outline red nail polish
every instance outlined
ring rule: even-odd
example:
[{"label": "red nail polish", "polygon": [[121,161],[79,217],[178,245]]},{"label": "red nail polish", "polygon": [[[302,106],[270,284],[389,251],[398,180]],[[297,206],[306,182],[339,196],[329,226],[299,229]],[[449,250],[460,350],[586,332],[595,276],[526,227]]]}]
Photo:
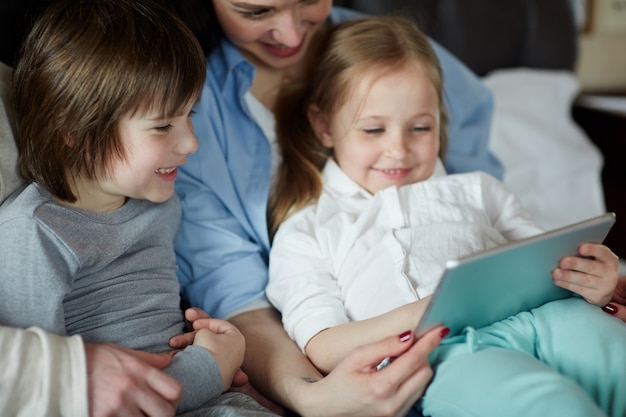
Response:
[{"label": "red nail polish", "polygon": [[450,330],[449,328],[445,327],[440,331],[440,336],[442,339],[444,338],[449,334]]},{"label": "red nail polish", "polygon": [[401,342],[405,342],[409,340],[411,336],[412,332],[409,330],[410,331],[406,331],[399,335],[399,339]]},{"label": "red nail polish", "polygon": [[618,310],[616,306],[613,304],[607,304],[607,305],[603,307],[603,309],[605,312],[609,314],[614,315],[616,314]]}]

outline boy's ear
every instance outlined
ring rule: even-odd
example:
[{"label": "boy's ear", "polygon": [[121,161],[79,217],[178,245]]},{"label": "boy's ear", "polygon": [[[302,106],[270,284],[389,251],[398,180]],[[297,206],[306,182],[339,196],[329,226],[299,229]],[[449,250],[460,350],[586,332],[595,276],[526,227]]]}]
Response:
[{"label": "boy's ear", "polygon": [[316,136],[320,141],[324,147],[331,148],[334,146],[334,142],[330,133],[329,122],[328,117],[324,114],[321,111],[317,105],[310,105],[307,110],[307,114],[309,122]]},{"label": "boy's ear", "polygon": [[70,149],[71,148],[73,147],[75,142],[74,137],[70,134],[68,130],[64,129],[61,132],[61,136],[62,134],[66,147],[67,145]]}]

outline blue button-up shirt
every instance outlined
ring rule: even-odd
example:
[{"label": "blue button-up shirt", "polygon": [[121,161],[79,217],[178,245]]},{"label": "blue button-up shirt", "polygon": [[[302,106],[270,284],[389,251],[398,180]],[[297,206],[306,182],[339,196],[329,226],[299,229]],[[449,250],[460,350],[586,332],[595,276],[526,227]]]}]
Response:
[{"label": "blue button-up shirt", "polygon": [[[264,293],[268,278],[269,241],[266,214],[270,184],[271,152],[268,140],[248,109],[244,97],[251,87],[256,70],[227,39],[208,57],[207,77],[201,98],[192,117],[194,128],[200,144],[198,150],[179,171],[176,187],[183,207],[182,225],[176,244],[179,279],[183,296],[190,304],[202,308],[213,317],[228,318],[241,312],[269,305]],[[503,168],[487,148],[493,105],[491,94],[467,68],[440,46],[432,42],[444,72],[444,97],[450,117],[448,127],[449,141],[446,159],[446,167],[449,173],[483,170],[501,178]],[[358,16],[355,12],[336,7],[331,10],[330,22],[337,22]]]}]

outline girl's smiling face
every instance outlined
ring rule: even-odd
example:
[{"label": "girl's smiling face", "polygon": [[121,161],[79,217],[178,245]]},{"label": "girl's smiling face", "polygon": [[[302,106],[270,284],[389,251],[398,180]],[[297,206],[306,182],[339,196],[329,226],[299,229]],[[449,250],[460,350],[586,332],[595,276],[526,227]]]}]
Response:
[{"label": "girl's smiling face", "polygon": [[78,201],[74,205],[91,211],[109,211],[121,207],[128,197],[156,202],[163,202],[170,198],[174,191],[174,184],[177,174],[177,168],[185,163],[188,155],[196,151],[198,146],[190,118],[193,103],[189,103],[179,114],[164,117],[152,112],[144,113],[138,112],[124,116],[119,122],[119,132],[125,157],[112,162],[105,175],[94,181],[77,178],[74,184],[78,195]]},{"label": "girl's smiling face", "polygon": [[404,65],[397,69],[390,70],[379,75],[373,71],[367,76],[361,77],[351,89],[346,101],[334,115],[325,116],[309,112],[311,123],[318,137],[324,146],[333,148],[335,160],[348,176],[371,194],[390,186],[400,186],[424,180],[432,175],[439,154],[439,128],[440,124],[439,101],[436,89],[424,69],[416,63]]},{"label": "girl's smiling face", "polygon": [[305,55],[313,36],[329,15],[332,4],[332,0],[212,0],[217,17],[227,38],[249,59],[256,65],[261,65],[274,69],[285,69],[300,62]]}]

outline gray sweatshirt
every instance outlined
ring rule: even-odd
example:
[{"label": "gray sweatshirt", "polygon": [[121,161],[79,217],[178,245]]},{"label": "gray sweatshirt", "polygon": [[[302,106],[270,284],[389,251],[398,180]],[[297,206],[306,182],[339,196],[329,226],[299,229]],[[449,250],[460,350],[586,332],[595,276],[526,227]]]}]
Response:
[{"label": "gray sweatshirt", "polygon": [[[169,351],[169,338],[184,332],[173,244],[179,225],[181,213],[180,203],[175,196],[160,204],[130,198],[123,207],[112,212],[96,213],[67,207],[56,203],[45,189],[36,184],[31,184],[9,197],[0,208],[0,325],[23,327],[36,326],[61,335],[80,334],[86,342],[109,342],[130,348],[153,352]],[[209,351],[196,345],[176,354],[166,371],[183,383],[183,394],[179,412],[195,409],[221,393],[222,381],[218,366]]]}]

